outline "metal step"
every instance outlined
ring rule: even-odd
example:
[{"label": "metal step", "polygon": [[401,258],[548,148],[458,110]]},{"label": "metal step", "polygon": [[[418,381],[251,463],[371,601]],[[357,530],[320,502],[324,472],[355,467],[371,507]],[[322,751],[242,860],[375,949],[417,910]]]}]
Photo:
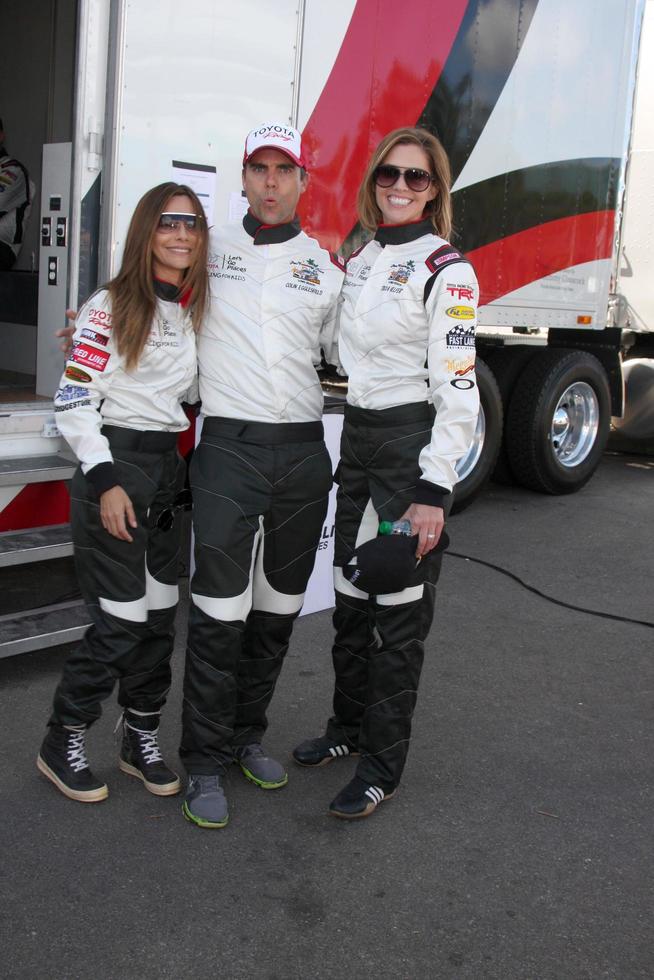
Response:
[{"label": "metal step", "polygon": [[70,525],[66,524],[0,533],[0,568],[15,565],[65,557],[73,553]]},{"label": "metal step", "polygon": [[0,486],[14,486],[35,483],[71,479],[76,469],[76,464],[62,455],[53,454],[51,455],[29,456],[15,458],[0,459]]},{"label": "metal step", "polygon": [[19,614],[15,613],[0,617],[0,659],[11,656],[79,640],[91,623],[85,604],[79,599],[50,606],[37,610],[28,610]]}]

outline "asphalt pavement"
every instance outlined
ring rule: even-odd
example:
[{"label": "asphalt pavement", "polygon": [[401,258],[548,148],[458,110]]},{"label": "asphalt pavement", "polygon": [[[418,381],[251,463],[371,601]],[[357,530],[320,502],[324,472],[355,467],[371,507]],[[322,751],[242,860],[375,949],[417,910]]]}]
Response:
[{"label": "asphalt pavement", "polygon": [[[313,772],[292,766],[289,751],[301,738],[320,733],[331,703],[330,613],[317,613],[299,620],[270,714],[267,749],[289,763],[290,783],[282,791],[260,791],[233,770],[228,789],[232,819],[225,830],[203,831],[182,820],[180,798],[158,799],[117,769],[113,729],[119,713],[113,699],[87,739],[92,768],[110,784],[109,801],[91,807],[66,800],[35,769],[50,700],[67,651],[62,648],[1,661],[0,977],[53,980],[218,977],[228,980],[333,980],[369,976],[391,980],[496,980],[627,980],[654,977],[652,841],[654,826],[652,699],[654,687],[654,632],[633,620],[654,621],[652,590],[654,457],[606,455],[593,481],[576,496],[550,497],[492,485],[470,509],[450,520],[450,553],[444,559],[435,622],[429,639],[410,756],[400,791],[366,820],[348,823],[327,816],[328,802],[349,779],[355,763],[347,758]],[[182,609],[171,696],[162,730],[162,745],[174,761],[179,732],[184,616]]]}]

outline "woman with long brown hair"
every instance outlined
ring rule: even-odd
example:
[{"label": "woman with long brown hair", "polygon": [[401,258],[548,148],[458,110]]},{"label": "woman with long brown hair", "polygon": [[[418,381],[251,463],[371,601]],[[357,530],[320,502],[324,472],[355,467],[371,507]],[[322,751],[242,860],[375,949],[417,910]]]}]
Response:
[{"label": "woman with long brown hair", "polygon": [[123,731],[119,765],[122,771],[141,779],[151,793],[170,796],[181,789],[177,775],[164,763],[157,741],[159,718],[170,684],[180,536],[179,510],[186,507],[185,466],[177,451],[178,434],[190,425],[181,402],[197,400],[196,335],[207,303],[207,259],[208,231],[201,203],[191,188],[168,181],[150,190],[139,200],[128,230],[120,271],[106,286],[92,295],[78,314],[72,348],[54,402],[58,427],[80,461],[71,486],[71,523],[78,577],[92,623],[84,638],[66,664],[36,765],[66,797],[84,802],[97,802],[108,797],[107,786],[92,774],[85,755],[84,732],[101,714],[101,702],[108,697],[118,679]]},{"label": "woman with long brown hair", "polygon": [[[478,287],[473,268],[449,242],[452,220],[449,161],[440,141],[425,129],[405,126],[382,139],[366,170],[358,197],[359,221],[374,238],[348,260],[340,321],[339,356],[349,380],[339,467],[335,543],[336,634],[333,651],[335,673],[334,712],[323,736],[307,740],[293,751],[296,762],[316,767],[349,754],[361,754],[354,779],[331,801],[330,814],[347,819],[364,817],[396,792],[406,760],[426,637],[432,622],[436,581],[440,570],[444,526],[456,480],[455,464],[466,453],[473,438],[479,403],[474,371],[474,333]],[[383,541],[376,538],[381,520],[409,538]]]}]

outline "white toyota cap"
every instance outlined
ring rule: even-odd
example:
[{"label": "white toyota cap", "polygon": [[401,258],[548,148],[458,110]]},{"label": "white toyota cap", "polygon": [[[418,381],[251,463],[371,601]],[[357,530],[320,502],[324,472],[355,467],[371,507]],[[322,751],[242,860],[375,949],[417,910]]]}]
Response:
[{"label": "white toyota cap", "polygon": [[288,125],[279,123],[261,124],[253,130],[246,137],[243,165],[245,165],[255,152],[264,148],[277,150],[288,156],[297,166],[306,168],[302,150],[301,134],[294,128]]}]

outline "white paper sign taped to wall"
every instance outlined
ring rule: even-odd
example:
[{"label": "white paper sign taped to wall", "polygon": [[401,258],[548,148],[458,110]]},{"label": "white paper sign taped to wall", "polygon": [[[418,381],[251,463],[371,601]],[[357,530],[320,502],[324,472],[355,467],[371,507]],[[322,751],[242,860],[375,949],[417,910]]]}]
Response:
[{"label": "white paper sign taped to wall", "polygon": [[209,227],[214,224],[216,188],[216,166],[177,161],[172,160],[172,168],[171,179],[178,183],[190,187],[197,195],[202,203]]}]

